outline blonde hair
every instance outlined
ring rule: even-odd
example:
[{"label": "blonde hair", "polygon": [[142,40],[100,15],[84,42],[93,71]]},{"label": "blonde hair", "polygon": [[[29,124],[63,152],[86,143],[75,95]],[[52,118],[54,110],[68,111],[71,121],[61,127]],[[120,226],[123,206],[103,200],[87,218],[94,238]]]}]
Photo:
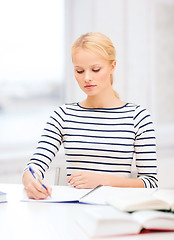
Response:
[{"label": "blonde hair", "polygon": [[[109,38],[103,34],[98,32],[90,32],[80,36],[74,43],[72,46],[71,51],[72,58],[76,51],[81,48],[86,49],[102,57],[106,60],[110,61],[111,65],[114,60],[115,60],[116,54],[115,48]],[[111,85],[113,85],[113,75],[112,73],[110,77]],[[116,91],[113,90],[115,95],[115,96],[119,98],[119,96]]]}]

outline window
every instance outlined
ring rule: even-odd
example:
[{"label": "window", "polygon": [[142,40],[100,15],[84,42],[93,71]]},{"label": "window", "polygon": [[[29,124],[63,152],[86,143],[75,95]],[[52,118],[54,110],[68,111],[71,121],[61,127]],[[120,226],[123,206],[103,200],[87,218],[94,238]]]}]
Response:
[{"label": "window", "polygon": [[[62,90],[64,61],[64,0],[32,0],[28,1],[18,0],[5,0],[0,2],[0,30],[1,34],[0,41],[0,134],[0,147],[1,153],[8,149],[8,153],[12,152],[12,149],[22,149],[25,143],[28,149],[29,144],[35,145],[43,125],[53,108],[60,104],[63,100]],[[1,161],[2,155],[0,156]]]}]

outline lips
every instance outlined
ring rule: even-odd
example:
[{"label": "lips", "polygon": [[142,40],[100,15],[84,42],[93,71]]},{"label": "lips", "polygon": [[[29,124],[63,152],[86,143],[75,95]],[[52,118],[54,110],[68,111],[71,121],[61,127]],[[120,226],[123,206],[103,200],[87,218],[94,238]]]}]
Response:
[{"label": "lips", "polygon": [[85,85],[84,87],[87,89],[91,89],[97,86],[95,85]]}]

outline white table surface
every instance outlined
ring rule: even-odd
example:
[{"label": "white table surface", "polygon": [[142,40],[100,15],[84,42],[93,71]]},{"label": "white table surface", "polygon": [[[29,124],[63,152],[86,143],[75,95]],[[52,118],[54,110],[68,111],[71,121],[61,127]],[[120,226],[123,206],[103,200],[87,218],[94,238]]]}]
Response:
[{"label": "white table surface", "polygon": [[[21,195],[23,191],[23,185],[11,184],[0,184],[0,191],[8,192],[8,203],[0,203],[0,240],[18,240],[22,239],[26,240],[30,239],[31,240],[47,240],[45,239],[54,240],[88,240],[92,239],[79,227],[75,220],[75,217],[82,208],[85,208],[85,204],[57,203],[24,202],[19,201]],[[141,240],[174,240],[174,232],[166,233],[154,233],[120,237],[100,238],[95,238],[98,240]],[[91,205],[91,207],[97,207],[95,206]]]}]

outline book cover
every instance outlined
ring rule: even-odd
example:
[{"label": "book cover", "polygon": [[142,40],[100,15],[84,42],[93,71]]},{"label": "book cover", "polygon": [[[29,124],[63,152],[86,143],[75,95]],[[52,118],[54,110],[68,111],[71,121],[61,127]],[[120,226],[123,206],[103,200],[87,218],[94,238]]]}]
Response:
[{"label": "book cover", "polygon": [[7,202],[7,194],[4,192],[0,191],[0,203]]}]

